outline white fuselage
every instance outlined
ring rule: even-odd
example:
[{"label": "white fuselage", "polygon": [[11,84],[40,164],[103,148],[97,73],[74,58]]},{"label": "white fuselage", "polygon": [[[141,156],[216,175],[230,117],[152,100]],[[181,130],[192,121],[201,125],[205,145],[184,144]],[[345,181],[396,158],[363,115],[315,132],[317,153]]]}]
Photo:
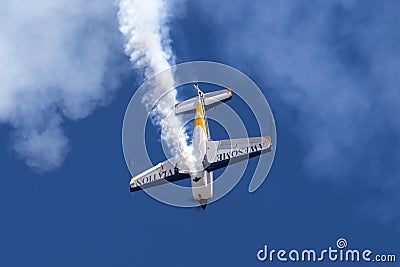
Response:
[{"label": "white fuselage", "polygon": [[195,169],[190,172],[191,177],[192,191],[194,199],[202,204],[206,203],[210,199],[212,198],[213,192],[213,173],[205,170],[204,161],[206,154],[206,145],[209,138],[209,133],[205,117],[205,112],[203,100],[201,94],[199,94],[198,101],[196,105],[196,112],[194,124],[193,135],[193,152],[195,159],[194,165]]}]

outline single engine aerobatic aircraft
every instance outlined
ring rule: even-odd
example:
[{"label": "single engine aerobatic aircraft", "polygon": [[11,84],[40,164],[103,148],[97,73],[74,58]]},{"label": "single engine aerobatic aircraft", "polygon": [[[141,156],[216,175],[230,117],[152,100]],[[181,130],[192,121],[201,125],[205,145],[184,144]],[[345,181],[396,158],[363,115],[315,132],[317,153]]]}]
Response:
[{"label": "single engine aerobatic aircraft", "polygon": [[217,169],[225,167],[231,164],[251,158],[267,152],[273,151],[270,136],[221,140],[217,141],[211,141],[205,111],[215,106],[231,99],[233,91],[229,88],[209,93],[203,93],[200,89],[197,83],[193,85],[197,90],[197,96],[175,105],[175,115],[179,114],[195,112],[195,116],[193,134],[192,140],[194,161],[190,164],[179,163],[178,156],[169,159],[131,178],[130,183],[130,191],[133,192],[141,189],[150,187],[187,178],[191,178],[192,192],[194,200],[196,201],[205,209],[208,200],[212,199],[213,193],[213,171]]}]

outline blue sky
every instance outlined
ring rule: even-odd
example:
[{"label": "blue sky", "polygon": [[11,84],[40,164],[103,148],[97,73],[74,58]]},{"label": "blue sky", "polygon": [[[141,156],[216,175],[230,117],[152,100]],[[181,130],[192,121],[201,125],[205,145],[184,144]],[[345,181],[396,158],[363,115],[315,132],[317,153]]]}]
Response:
[{"label": "blue sky", "polygon": [[[252,78],[263,91],[274,113],[278,135],[278,146],[274,163],[267,179],[258,191],[250,195],[247,190],[251,177],[246,174],[239,183],[226,197],[208,206],[205,212],[167,206],[140,192],[131,195],[128,188],[129,174],[122,154],[121,131],[124,112],[135,89],[140,85],[142,76],[133,69],[123,51],[122,39],[118,30],[115,7],[105,1],[88,7],[78,1],[83,11],[78,12],[67,9],[65,17],[75,22],[71,26],[37,6],[42,18],[36,27],[43,26],[48,21],[67,29],[64,36],[49,36],[32,26],[32,34],[26,41],[40,46],[37,40],[58,41],[49,49],[18,47],[10,55],[7,44],[21,40],[19,34],[10,34],[14,26],[19,33],[24,23],[36,21],[10,3],[7,10],[20,15],[9,31],[1,27],[3,45],[0,57],[23,61],[14,68],[1,68],[2,76],[19,77],[17,85],[6,79],[1,82],[3,94],[10,88],[19,92],[40,92],[43,99],[52,99],[31,107],[32,118],[21,117],[35,102],[37,95],[21,94],[21,100],[11,115],[3,110],[10,102],[0,102],[0,157],[2,174],[0,266],[196,266],[213,265],[235,266],[290,265],[290,263],[262,263],[257,261],[256,253],[265,244],[274,248],[323,249],[334,244],[338,238],[345,237],[352,248],[368,248],[379,253],[394,253],[400,258],[399,135],[399,49],[400,33],[398,29],[400,5],[395,1],[295,1],[267,1],[187,2],[170,24],[172,46],[178,63],[193,60],[210,60],[232,65]],[[44,148],[58,159],[41,169],[36,167],[44,158],[20,146],[32,144],[32,140],[44,140]],[[72,88],[88,88],[85,93],[67,94]],[[53,71],[66,71],[66,77],[53,77]],[[54,96],[43,88],[58,88]],[[76,48],[64,52],[71,42]],[[53,145],[64,150],[58,155]],[[258,162],[251,159],[250,169]],[[49,132],[32,130],[50,128]],[[26,138],[33,133],[38,139]],[[36,65],[40,71],[35,74]]]}]

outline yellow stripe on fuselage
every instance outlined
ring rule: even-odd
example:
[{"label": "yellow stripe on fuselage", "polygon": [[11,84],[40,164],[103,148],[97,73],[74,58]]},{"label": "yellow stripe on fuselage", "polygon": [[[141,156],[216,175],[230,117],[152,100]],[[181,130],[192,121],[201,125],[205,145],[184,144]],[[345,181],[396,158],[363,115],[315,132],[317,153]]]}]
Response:
[{"label": "yellow stripe on fuselage", "polygon": [[196,128],[196,126],[201,126],[204,131],[205,135],[208,136],[207,134],[206,125],[204,117],[204,114],[202,106],[199,102],[196,106],[196,115],[194,123],[194,128]]}]

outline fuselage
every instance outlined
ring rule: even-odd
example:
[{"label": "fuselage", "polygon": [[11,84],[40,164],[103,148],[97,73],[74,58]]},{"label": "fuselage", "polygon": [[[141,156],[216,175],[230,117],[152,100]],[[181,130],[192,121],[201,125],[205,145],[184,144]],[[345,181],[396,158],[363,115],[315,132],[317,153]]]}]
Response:
[{"label": "fuselage", "polygon": [[194,124],[192,145],[193,143],[193,152],[195,159],[194,170],[190,172],[192,188],[193,198],[205,207],[205,203],[212,198],[213,192],[213,173],[206,170],[205,171],[204,160],[206,156],[206,146],[209,139],[209,131],[205,116],[205,110],[204,105],[203,94],[200,90],[199,93],[198,101],[196,105],[196,112]]}]

